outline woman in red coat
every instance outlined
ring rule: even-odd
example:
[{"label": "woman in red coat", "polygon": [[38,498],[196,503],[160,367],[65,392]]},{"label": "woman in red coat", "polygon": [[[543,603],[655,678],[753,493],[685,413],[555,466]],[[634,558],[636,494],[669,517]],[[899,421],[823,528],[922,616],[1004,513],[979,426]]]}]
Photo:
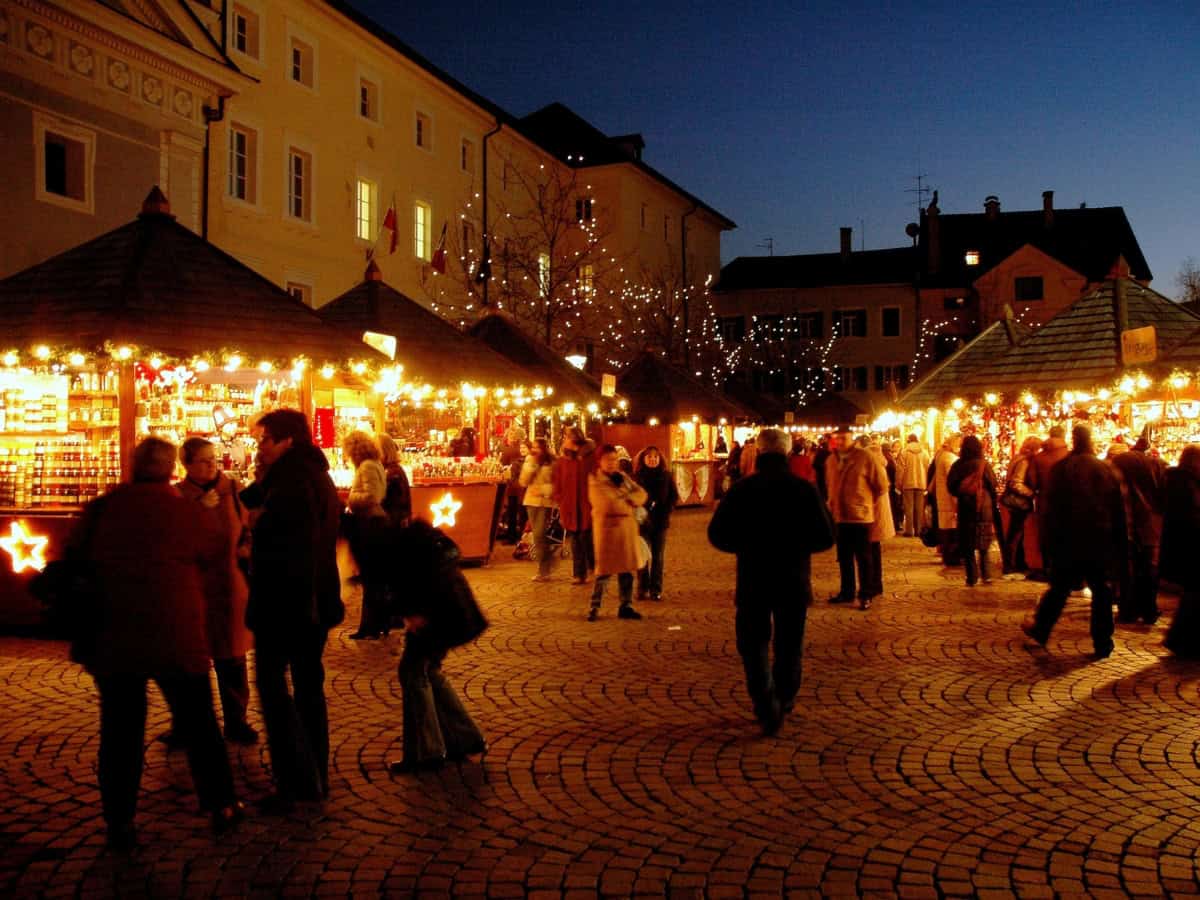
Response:
[{"label": "woman in red coat", "polygon": [[116,849],[130,849],[136,842],[134,819],[143,761],[147,680],[155,679],[174,713],[202,808],[212,813],[213,829],[223,830],[241,818],[241,806],[235,799],[231,770],[216,720],[208,674],[210,661],[202,572],[223,558],[218,534],[198,525],[193,502],[184,500],[169,482],[175,467],[176,448],[168,442],[150,437],[136,447],[133,457],[133,483],[120,485],[88,506],[77,540],[81,557],[90,563],[98,593],[98,626],[85,645],[77,644],[72,655],[94,676],[100,698],[99,783],[109,843]]}]

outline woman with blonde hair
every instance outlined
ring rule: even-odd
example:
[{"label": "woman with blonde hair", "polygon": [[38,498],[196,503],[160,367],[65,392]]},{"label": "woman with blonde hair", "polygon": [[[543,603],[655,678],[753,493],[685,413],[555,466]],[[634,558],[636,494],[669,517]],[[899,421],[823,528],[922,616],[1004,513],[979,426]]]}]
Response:
[{"label": "woman with blonde hair", "polygon": [[349,637],[354,640],[377,639],[388,631],[389,621],[386,599],[386,586],[369,574],[373,569],[366,558],[388,518],[383,506],[387,491],[387,476],[381,461],[381,450],[371,435],[363,431],[353,431],[343,440],[343,452],[355,469],[355,476],[347,501],[351,516],[350,547],[358,567],[362,584],[362,607],[359,628]]},{"label": "woman with blonde hair", "polygon": [[538,572],[532,580],[539,582],[550,581],[550,555],[546,532],[550,522],[550,515],[554,506],[553,495],[553,468],[555,457],[547,438],[539,437],[533,440],[530,453],[523,464],[518,484],[525,489],[523,500],[532,531],[534,551],[538,565]]}]

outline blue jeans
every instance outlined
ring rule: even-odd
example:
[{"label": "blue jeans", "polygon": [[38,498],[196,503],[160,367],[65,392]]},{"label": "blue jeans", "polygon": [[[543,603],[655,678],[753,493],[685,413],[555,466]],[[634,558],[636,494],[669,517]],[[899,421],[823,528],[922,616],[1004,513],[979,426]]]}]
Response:
[{"label": "blue jeans", "polygon": [[546,536],[551,511],[549,507],[531,505],[526,507],[531,527],[534,554],[538,564],[539,575],[549,575],[551,564],[548,542]]},{"label": "blue jeans", "polygon": [[648,594],[657,598],[662,594],[663,586],[664,558],[667,529],[660,529],[656,531],[644,531],[642,535],[648,543],[651,551],[651,560],[648,566],[638,571],[638,590],[640,595]]}]

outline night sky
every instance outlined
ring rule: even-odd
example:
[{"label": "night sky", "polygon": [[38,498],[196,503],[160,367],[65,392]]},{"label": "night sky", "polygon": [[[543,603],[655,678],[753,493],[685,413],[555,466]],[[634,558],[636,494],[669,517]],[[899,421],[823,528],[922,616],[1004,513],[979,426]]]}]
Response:
[{"label": "night sky", "polygon": [[1054,190],[1057,207],[1123,205],[1155,276],[1153,287],[1175,297],[1175,277],[1185,257],[1200,257],[1200,5],[1193,2],[1082,2],[1069,4],[1083,11],[1043,11],[1042,4],[901,2],[873,6],[828,2],[686,3],[670,0],[642,2],[401,4],[392,0],[352,0],[359,8],[460,80],[519,116],[559,100],[609,134],[640,131],[646,139],[645,160],[739,224],[723,238],[723,260],[767,252],[759,245],[772,236],[775,254],[837,251],[839,226],[854,227],[854,248],[904,245],[904,225],[916,219],[916,174],[939,191],[943,213],[981,212],[984,196],[997,193],[1005,210],[1040,209],[1042,190]]}]

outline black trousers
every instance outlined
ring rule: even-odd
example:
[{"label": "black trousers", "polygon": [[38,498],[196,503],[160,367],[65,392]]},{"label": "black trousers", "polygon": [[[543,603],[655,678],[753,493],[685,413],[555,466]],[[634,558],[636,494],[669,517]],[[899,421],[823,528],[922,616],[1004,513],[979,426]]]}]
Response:
[{"label": "black trousers", "polygon": [[1157,566],[1154,561],[1156,547],[1131,542],[1129,546],[1129,567],[1128,576],[1122,585],[1122,592],[1118,602],[1118,613],[1123,620],[1132,621],[1140,618],[1147,623],[1155,622],[1159,614],[1157,603],[1158,581]]},{"label": "black trousers", "polygon": [[[803,641],[806,623],[808,598],[789,595],[781,589],[783,596],[775,600],[739,604],[735,620],[736,644],[745,672],[747,688],[756,716],[764,720],[770,718],[777,708],[790,711],[801,683]],[[770,650],[774,651],[773,663]]]},{"label": "black trousers", "polygon": [[[256,633],[256,680],[276,787],[281,796],[294,800],[316,800],[328,794],[329,737],[322,656],[328,633],[322,626],[312,625],[299,629],[276,632],[261,630]],[[292,689],[289,693],[287,674],[290,669]]]},{"label": "black trousers", "polygon": [[1003,573],[1006,574],[1024,571],[1027,567],[1024,551],[1024,525],[1031,511],[1016,509],[1009,507],[1009,516],[1008,527],[1005,534],[1002,548],[1003,556]]},{"label": "black trousers", "polygon": [[1104,562],[1070,562],[1056,561],[1050,576],[1050,586],[1041,599],[1036,609],[1034,631],[1037,638],[1044,643],[1061,615],[1069,595],[1082,581],[1092,590],[1090,628],[1093,645],[1097,653],[1107,653],[1111,651],[1114,626],[1112,610],[1113,596],[1107,581]]},{"label": "black trousers", "polygon": [[[131,825],[134,819],[144,759],[147,676],[116,673],[95,678],[100,698],[100,740],[98,770],[104,819],[110,829]],[[235,798],[231,769],[215,716],[210,679],[206,674],[163,673],[154,677],[174,715],[174,726],[184,743],[194,785],[202,808],[212,812],[232,805]]]},{"label": "black trousers", "polygon": [[579,579],[586,578],[590,572],[594,570],[596,565],[592,529],[569,532],[574,577]]},{"label": "black trousers", "polygon": [[246,656],[225,659],[215,660],[213,664],[216,674],[225,730],[247,724],[246,720],[249,700],[249,688]]},{"label": "black trousers", "polygon": [[869,534],[870,524],[840,523],[836,525],[836,538],[837,556],[840,574],[840,586],[839,595],[844,599],[852,599],[856,596],[855,581],[855,568],[857,567],[859,589],[856,594],[861,599],[871,597],[873,578],[871,564]]}]

